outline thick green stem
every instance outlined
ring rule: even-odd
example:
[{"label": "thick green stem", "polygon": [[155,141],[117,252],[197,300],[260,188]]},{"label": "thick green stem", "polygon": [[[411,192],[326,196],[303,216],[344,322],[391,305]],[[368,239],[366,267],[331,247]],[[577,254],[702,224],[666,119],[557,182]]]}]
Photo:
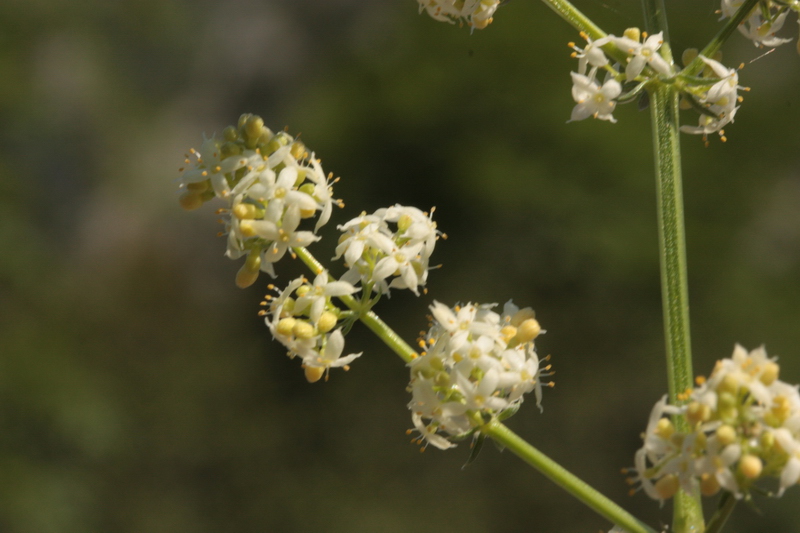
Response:
[{"label": "thick green stem", "polygon": [[599,514],[615,524],[622,527],[627,533],[656,533],[652,529],[638,520],[612,501],[535,448],[498,421],[492,421],[481,428],[481,432],[504,446],[524,461],[538,470],[552,481]]},{"label": "thick green stem", "polygon": [[721,497],[717,511],[708,522],[705,533],[719,533],[727,521],[736,505],[737,500],[734,495],[729,492],[724,492]]},{"label": "thick green stem", "polygon": [[[679,95],[674,87],[661,84],[657,84],[649,91],[655,160],[663,316],[665,329],[667,370],[670,400],[673,405],[680,403],[678,395],[693,386],[693,374],[691,353],[688,290],[679,134]],[[702,533],[705,527],[699,490],[695,490],[691,495],[681,490],[675,495],[672,531],[676,533]],[[666,12],[664,0],[642,0],[646,28],[651,34],[663,32],[663,43],[660,52],[667,62],[672,63]],[[675,420],[677,428],[682,431],[688,431],[688,424],[679,417]]]},{"label": "thick green stem", "polygon": [[[359,319],[388,346],[407,363],[418,356],[415,350],[410,346],[400,337],[384,322],[374,313],[371,311],[364,312],[360,301],[349,295],[337,296],[340,300],[352,310],[358,313]],[[294,248],[293,250],[312,272],[316,274],[322,272],[325,268],[306,248]]]}]

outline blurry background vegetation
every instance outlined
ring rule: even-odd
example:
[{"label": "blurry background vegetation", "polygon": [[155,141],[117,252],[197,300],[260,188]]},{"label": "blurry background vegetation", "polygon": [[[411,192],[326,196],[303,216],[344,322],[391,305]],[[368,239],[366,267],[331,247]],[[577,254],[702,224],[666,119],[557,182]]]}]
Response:
[{"label": "blurry background vegetation", "polygon": [[[478,461],[462,472],[468,449],[420,452],[408,442],[407,369],[359,327],[347,340],[353,351],[366,351],[349,373],[333,372],[330,382],[310,385],[256,316],[268,279],[243,292],[232,284],[238,264],[224,258],[212,207],[185,214],[178,207],[175,179],[185,151],[247,112],[260,113],[274,130],[289,125],[341,180],[335,194],[347,202],[313,250],[321,259],[332,255],[336,223],[396,202],[431,208],[449,239],[438,246],[427,297],[397,292],[376,310],[410,340],[424,327],[430,301],[514,302],[534,306],[547,333],[538,343],[541,354],[553,353],[557,387],[545,392],[543,415],[529,402],[508,425],[574,472],[656,526],[671,515],[641,493],[629,498],[619,467],[630,465],[652,404],[666,391],[648,112],[619,106],[616,125],[592,120],[566,125],[572,106],[568,42],[578,35],[538,1],[516,0],[501,8],[489,29],[474,33],[418,16],[414,0],[80,0],[3,0],[0,11],[0,531],[14,533],[85,532],[395,532],[405,531],[594,532],[611,526],[509,454],[487,446]],[[800,128],[800,60],[792,43],[745,67],[740,82],[752,86],[724,144],[685,135],[683,148],[695,366],[704,375],[739,342],[781,356],[784,380],[800,383]],[[714,0],[670,1],[673,48],[702,47],[719,27]],[[781,501],[757,500],[764,517],[742,505],[728,531],[795,531],[800,489],[793,489]],[[638,1],[580,0],[576,4],[611,33],[641,23]],[[763,52],[737,36],[724,47],[727,65],[748,62]],[[302,270],[290,261],[279,266],[282,284]],[[793,20],[785,33],[797,36]]]}]

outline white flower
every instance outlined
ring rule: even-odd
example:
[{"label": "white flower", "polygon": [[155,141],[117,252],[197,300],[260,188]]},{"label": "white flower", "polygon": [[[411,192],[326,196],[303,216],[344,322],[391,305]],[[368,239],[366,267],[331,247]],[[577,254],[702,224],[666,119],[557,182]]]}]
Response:
[{"label": "white flower", "polygon": [[183,173],[179,181],[182,186],[193,183],[199,183],[209,179],[217,197],[225,198],[230,193],[230,187],[226,176],[250,164],[254,158],[259,159],[259,155],[252,151],[248,151],[240,155],[232,155],[224,158],[220,141],[213,136],[204,141],[199,151],[190,150],[191,154],[196,157],[194,162],[187,158],[187,163],[191,165]]},{"label": "white flower", "polygon": [[710,133],[720,132],[724,126],[733,121],[738,108],[737,104],[739,100],[738,93],[738,72],[734,69],[728,69],[720,63],[701,55],[702,60],[719,79],[705,92],[698,97],[700,101],[713,116],[705,114],[701,115],[698,127],[686,126],[681,126],[680,130],[686,133],[706,135]]},{"label": "white flower", "polygon": [[671,69],[669,65],[657,51],[663,43],[663,32],[651,35],[642,43],[633,40],[625,37],[614,37],[613,40],[618,47],[631,55],[626,66],[626,79],[630,81],[638,77],[646,66],[650,67],[659,74],[666,75],[671,74]]},{"label": "white flower", "polygon": [[744,36],[753,41],[754,45],[758,47],[776,47],[780,45],[791,41],[791,39],[785,38],[777,38],[776,33],[782,28],[789,11],[784,11],[767,20],[763,19],[760,11],[756,9],[745,23],[739,25],[738,29]]},{"label": "white flower", "polygon": [[265,251],[264,258],[267,262],[273,263],[279,261],[285,254],[288,249],[296,247],[305,247],[321,238],[308,231],[296,231],[301,219],[299,209],[294,206],[288,209],[283,221],[283,225],[279,227],[276,223],[269,220],[241,221],[240,225],[244,233],[251,236],[256,235],[271,243]]},{"label": "white flower", "polygon": [[420,7],[420,13],[427,11],[430,16],[436,20],[452,23],[456,21],[463,21],[473,29],[482,29],[492,22],[492,17],[494,13],[499,5],[501,0],[418,0]]},{"label": "white flower", "polygon": [[306,355],[303,359],[303,364],[305,367],[325,369],[326,373],[331,368],[343,367],[347,370],[347,365],[357,358],[361,356],[363,352],[350,354],[344,357],[341,357],[344,347],[344,337],[339,328],[328,336],[323,349],[318,353]]},{"label": "white flower", "polygon": [[299,314],[308,310],[309,317],[313,323],[317,323],[324,310],[329,299],[331,297],[353,294],[359,290],[349,283],[341,281],[329,281],[328,271],[324,271],[315,277],[313,283],[309,288],[308,292],[297,298],[294,309],[295,314]]},{"label": "white flower", "polygon": [[571,73],[573,81],[572,96],[577,104],[573,109],[569,122],[582,120],[591,116],[601,120],[606,120],[615,123],[612,113],[616,105],[615,99],[621,94],[621,84],[612,78],[607,79],[601,87],[594,78],[597,69],[592,69],[588,77],[577,73]]},{"label": "white flower", "polygon": [[569,43],[574,50],[572,57],[579,59],[578,69],[578,73],[582,75],[586,75],[587,64],[593,67],[603,67],[609,63],[609,61],[601,47],[611,42],[612,35],[593,41],[586,33],[581,34],[587,41],[586,46],[582,49],[577,46],[573,43]]}]

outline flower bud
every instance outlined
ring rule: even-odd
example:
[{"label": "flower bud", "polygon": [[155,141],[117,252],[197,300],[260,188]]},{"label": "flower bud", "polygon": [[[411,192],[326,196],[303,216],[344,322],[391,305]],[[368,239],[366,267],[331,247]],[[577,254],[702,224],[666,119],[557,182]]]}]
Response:
[{"label": "flower bud", "polygon": [[181,207],[185,210],[190,211],[198,208],[202,206],[203,202],[202,198],[200,194],[194,191],[190,190],[185,190],[179,198],[179,203]]},{"label": "flower bud", "polygon": [[722,425],[717,429],[716,434],[718,442],[723,446],[727,446],[735,441],[737,436],[736,431],[732,426],[728,425]]},{"label": "flower bud", "polygon": [[227,126],[223,131],[223,136],[226,141],[233,142],[239,140],[239,133],[238,129],[232,126]]},{"label": "flower bud", "polygon": [[541,332],[541,328],[540,325],[536,319],[530,318],[520,324],[515,338],[520,343],[526,343],[531,341],[538,337]]},{"label": "flower bud", "polygon": [[671,437],[675,430],[674,426],[671,421],[667,418],[661,418],[657,423],[655,431],[655,434],[664,439],[667,440]]},{"label": "flower bud", "polygon": [[755,479],[759,477],[762,471],[763,467],[761,459],[756,456],[751,454],[743,455],[739,462],[739,472],[745,477],[749,479]]},{"label": "flower bud", "polygon": [[292,329],[292,333],[297,337],[301,339],[311,339],[314,335],[314,327],[306,321],[301,320],[297,320]]},{"label": "flower bud", "polygon": [[257,140],[261,136],[264,125],[263,119],[257,115],[251,115],[246,121],[243,128],[244,132],[249,139]]},{"label": "flower bud", "polygon": [[765,363],[762,373],[759,378],[759,379],[763,384],[769,386],[778,379],[780,369],[778,364],[772,361]]},{"label": "flower bud", "polygon": [[686,418],[692,426],[707,421],[710,417],[711,411],[709,406],[698,402],[691,402],[686,409]]},{"label": "flower bud", "polygon": [[257,280],[261,264],[261,258],[259,252],[251,252],[247,257],[245,262],[236,274],[235,282],[238,288],[245,288],[250,286]]},{"label": "flower bud", "polygon": [[700,489],[701,493],[705,496],[712,496],[716,494],[720,489],[720,485],[715,476],[707,474],[703,474],[700,481]]},{"label": "flower bud", "polygon": [[276,332],[281,335],[287,336],[291,336],[294,326],[298,320],[292,317],[288,317],[280,320],[277,325]]},{"label": "flower bud", "polygon": [[673,474],[669,474],[664,476],[655,483],[654,487],[660,498],[665,500],[671,498],[678,490],[680,486],[679,480],[677,476]]},{"label": "flower bud", "polygon": [[318,321],[317,328],[322,333],[326,333],[332,330],[336,325],[338,321],[337,317],[334,313],[329,311],[323,312]]},{"label": "flower bud", "polygon": [[639,42],[641,37],[641,30],[637,27],[627,28],[623,33],[623,36],[632,40]]},{"label": "flower bud", "polygon": [[323,367],[316,367],[304,365],[304,373],[306,378],[309,383],[314,383],[320,380],[324,374],[325,368]]},{"label": "flower bud", "polygon": [[527,307],[520,309],[512,316],[510,320],[510,324],[516,327],[518,327],[526,320],[535,318],[535,314],[534,310],[530,307]]}]

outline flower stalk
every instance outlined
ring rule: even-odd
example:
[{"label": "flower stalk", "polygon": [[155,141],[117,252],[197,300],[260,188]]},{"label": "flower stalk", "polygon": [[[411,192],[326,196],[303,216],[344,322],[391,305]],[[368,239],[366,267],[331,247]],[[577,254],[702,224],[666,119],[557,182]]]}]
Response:
[{"label": "flower stalk", "polygon": [[521,438],[502,423],[493,420],[481,428],[481,433],[493,439],[536,469],[552,481],[602,516],[630,533],[655,533],[655,531],[641,522],[619,506]]},{"label": "flower stalk", "polygon": [[[649,90],[656,177],[660,266],[668,380],[670,401],[675,405],[679,404],[678,395],[693,386],[689,313],[688,287],[679,136],[679,96],[674,87],[659,84]],[[676,493],[673,517],[673,531],[680,533],[705,530],[699,491],[689,494],[683,491]],[[659,51],[668,62],[673,62],[669,46],[666,12],[663,0],[643,0],[643,9],[648,33],[664,32],[664,44]]]}]

